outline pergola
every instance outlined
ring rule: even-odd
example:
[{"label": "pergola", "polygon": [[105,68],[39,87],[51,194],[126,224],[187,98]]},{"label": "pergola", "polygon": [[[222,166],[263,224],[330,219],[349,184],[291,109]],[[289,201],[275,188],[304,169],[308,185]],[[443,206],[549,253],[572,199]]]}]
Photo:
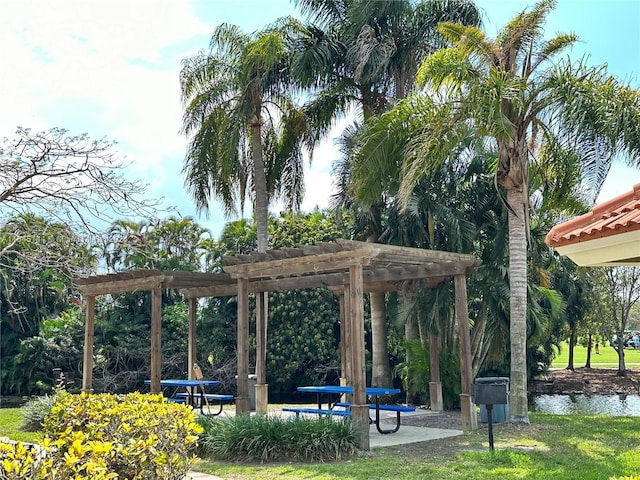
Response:
[{"label": "pergola", "polygon": [[[237,295],[237,381],[236,414],[247,414],[250,409],[248,389],[249,315],[249,294],[263,296],[271,291],[291,290],[311,288],[330,288],[340,296],[342,383],[353,386],[352,418],[360,434],[360,449],[369,450],[369,406],[366,395],[364,319],[364,292],[401,290],[411,280],[424,280],[428,288],[453,278],[455,286],[455,312],[460,341],[462,429],[470,430],[478,427],[471,395],[472,380],[466,278],[481,262],[471,255],[346,240],[333,242],[223,258],[225,273],[209,273],[162,271],[138,271],[95,276],[76,280],[86,298],[87,319],[86,323],[83,378],[83,390],[90,391],[93,348],[93,321],[96,295],[120,293],[138,290],[150,290],[152,294],[151,337],[151,392],[160,392],[161,342],[161,293],[163,288],[177,288],[189,301],[189,342],[188,361],[191,366],[196,360],[195,335],[197,298]],[[266,314],[258,307],[264,303],[257,300],[256,323],[256,410],[261,413],[267,412],[268,387],[266,383]],[[436,391],[432,390],[432,398],[441,398],[441,384],[432,378]]]}]

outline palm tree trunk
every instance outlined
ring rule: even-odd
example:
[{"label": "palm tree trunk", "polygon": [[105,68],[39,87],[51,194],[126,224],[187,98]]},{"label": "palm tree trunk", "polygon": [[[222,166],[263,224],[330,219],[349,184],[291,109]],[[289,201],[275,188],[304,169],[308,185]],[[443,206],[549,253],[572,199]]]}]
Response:
[{"label": "palm tree trunk", "polygon": [[[258,252],[266,252],[268,245],[268,199],[265,167],[262,147],[261,120],[257,115],[251,122],[251,145],[254,164],[254,190],[255,194],[254,207],[254,213],[256,221],[257,235],[257,246]],[[256,372],[259,376],[256,387],[256,412],[266,414],[268,405],[268,391],[266,383],[266,354],[268,314],[268,296],[266,292],[256,296],[256,302],[260,303],[256,309],[256,339],[257,343],[256,350]]]},{"label": "palm tree trunk", "polygon": [[510,408],[511,422],[519,424],[529,424],[528,411],[527,388],[526,350],[527,336],[527,247],[525,215],[522,187],[507,189],[507,201],[512,209],[508,212],[509,222],[510,281],[510,326],[511,364],[510,393]]},{"label": "palm tree trunk", "polygon": [[386,321],[385,296],[384,292],[370,292],[371,318],[372,344],[372,387],[391,387],[391,374],[387,342],[387,335],[388,331]]},{"label": "palm tree trunk", "polygon": [[261,126],[260,119],[258,118],[251,121],[251,145],[254,164],[254,187],[255,191],[254,212],[257,230],[257,248],[259,252],[266,252],[268,245],[268,230],[267,226],[268,220],[268,200],[264,159],[262,149]]}]

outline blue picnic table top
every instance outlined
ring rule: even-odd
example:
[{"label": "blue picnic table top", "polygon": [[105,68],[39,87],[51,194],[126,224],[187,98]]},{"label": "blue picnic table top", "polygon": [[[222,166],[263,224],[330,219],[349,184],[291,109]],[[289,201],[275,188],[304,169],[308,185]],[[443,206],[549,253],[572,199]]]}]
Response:
[{"label": "blue picnic table top", "polygon": [[[160,381],[161,386],[184,387],[199,387],[200,385],[209,386],[215,386],[220,384],[220,381],[210,380],[203,380],[175,379],[164,379]],[[151,384],[151,380],[145,380],[144,383],[148,385]]]},{"label": "blue picnic table top", "polygon": [[[339,394],[353,394],[353,386],[341,386],[325,385],[323,386],[306,386],[298,387],[297,390],[301,392],[316,393]],[[399,394],[402,390],[393,388],[371,387],[366,387],[366,394],[371,396],[388,395]]]}]

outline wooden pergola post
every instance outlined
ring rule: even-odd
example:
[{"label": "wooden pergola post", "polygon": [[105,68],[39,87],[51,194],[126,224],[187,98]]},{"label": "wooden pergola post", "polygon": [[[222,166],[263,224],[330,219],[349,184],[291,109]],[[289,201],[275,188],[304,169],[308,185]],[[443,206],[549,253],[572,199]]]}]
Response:
[{"label": "wooden pergola post", "polygon": [[188,336],[188,379],[192,380],[195,379],[195,375],[193,367],[197,360],[197,347],[196,343],[197,319],[197,297],[189,298],[189,313]]},{"label": "wooden pergola post", "polygon": [[161,324],[162,302],[162,289],[159,285],[151,290],[151,342],[150,391],[152,393],[161,393],[161,362],[162,358],[161,345]]},{"label": "wooden pergola post", "polygon": [[466,276],[463,274],[454,276],[455,290],[455,313],[458,324],[460,348],[461,392],[460,396],[461,408],[462,426],[463,430],[468,431],[477,429],[477,417],[474,404],[471,396],[472,388],[472,371],[471,358],[469,317],[468,312],[466,282]]},{"label": "wooden pergola post", "polygon": [[365,451],[369,450],[370,445],[369,438],[369,407],[366,392],[365,348],[364,327],[363,273],[363,268],[360,264],[349,266],[349,297],[350,339],[352,369],[351,378],[353,389],[352,419],[359,437],[359,448]]},{"label": "wooden pergola post", "polygon": [[347,385],[346,374],[346,350],[345,327],[345,296],[344,289],[337,291],[333,291],[338,295],[339,303],[339,320],[338,320],[340,340],[339,346],[340,354],[340,370],[339,381],[341,386]]},{"label": "wooden pergola post", "polygon": [[256,369],[255,402],[256,412],[262,414],[268,413],[268,386],[266,383],[266,354],[267,332],[268,310],[268,296],[266,292],[258,292],[256,295]]},{"label": "wooden pergola post", "polygon": [[443,411],[444,407],[439,361],[440,353],[440,342],[439,335],[430,331],[429,330],[428,337],[430,360],[430,380],[429,384],[430,402],[431,411],[438,412]]},{"label": "wooden pergola post", "polygon": [[238,293],[237,308],[237,386],[236,409],[236,414],[248,414],[250,411],[250,404],[248,394],[248,362],[249,340],[249,314],[248,291],[248,277],[239,277],[237,280]]},{"label": "wooden pergola post", "polygon": [[94,295],[88,295],[86,298],[86,305],[85,307],[86,317],[84,343],[83,368],[83,373],[82,388],[83,392],[90,393],[92,392],[92,377],[93,359],[94,337],[95,297]]}]

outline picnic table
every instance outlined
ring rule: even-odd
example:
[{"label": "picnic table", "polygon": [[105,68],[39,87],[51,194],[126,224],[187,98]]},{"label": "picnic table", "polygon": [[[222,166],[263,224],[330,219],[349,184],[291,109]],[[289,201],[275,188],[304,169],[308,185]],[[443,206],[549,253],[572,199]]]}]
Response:
[{"label": "picnic table", "polygon": [[[283,411],[288,411],[296,413],[309,413],[344,416],[350,416],[350,411],[351,403],[340,400],[343,395],[353,395],[353,386],[337,386],[325,385],[323,386],[303,386],[296,389],[303,393],[316,393],[318,408],[309,408],[289,407],[283,408]],[[380,403],[380,397],[386,395],[400,394],[400,390],[394,388],[366,387],[366,396],[374,398],[374,403],[370,404],[369,408],[375,411],[375,419],[369,422],[375,423],[377,430],[382,434],[387,434],[397,432],[400,427],[400,416],[401,412],[410,412],[415,411],[414,407],[399,405],[389,405]],[[380,411],[392,411],[396,412],[396,424],[394,428],[390,429],[383,429],[380,424]],[[328,404],[326,409],[322,408],[323,403]],[[334,407],[342,407],[346,410],[339,410]]]},{"label": "picnic table", "polygon": [[[233,400],[233,395],[210,394],[205,391],[205,388],[219,385],[221,381],[211,380],[166,379],[160,381],[161,387],[172,387],[173,391],[167,401],[182,403],[186,402],[194,408],[199,407],[202,414],[204,414],[204,405],[210,400],[214,400],[219,402],[220,410],[212,415],[218,415],[222,410],[222,402],[226,400]],[[151,381],[145,380],[145,384],[149,385]]]}]

